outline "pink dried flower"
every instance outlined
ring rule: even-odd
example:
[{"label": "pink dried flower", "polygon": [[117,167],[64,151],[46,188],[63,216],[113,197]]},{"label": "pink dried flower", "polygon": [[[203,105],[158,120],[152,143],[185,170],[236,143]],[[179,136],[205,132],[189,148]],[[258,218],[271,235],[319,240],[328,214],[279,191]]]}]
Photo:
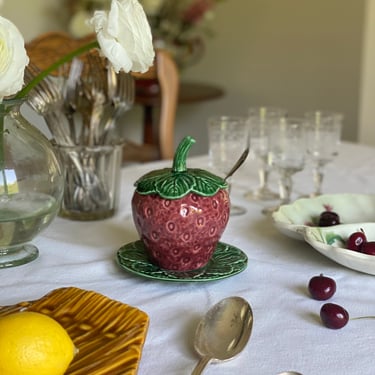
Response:
[{"label": "pink dried flower", "polygon": [[201,21],[205,14],[214,7],[214,0],[197,0],[191,4],[183,13],[182,16],[182,20],[187,23],[195,24]]}]

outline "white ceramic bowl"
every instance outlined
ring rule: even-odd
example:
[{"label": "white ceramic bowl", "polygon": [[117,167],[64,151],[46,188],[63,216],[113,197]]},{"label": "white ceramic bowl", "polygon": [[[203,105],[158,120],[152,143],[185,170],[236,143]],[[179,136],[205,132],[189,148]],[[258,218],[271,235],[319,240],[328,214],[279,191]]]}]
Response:
[{"label": "white ceramic bowl", "polygon": [[272,217],[274,224],[278,230],[287,236],[301,240],[304,240],[304,231],[306,227],[316,226],[320,215],[324,211],[328,208],[339,215],[341,224],[347,224],[365,222],[375,222],[375,194],[327,194],[312,198],[302,198],[297,200],[290,204],[281,206],[277,211],[273,213]]},{"label": "white ceramic bowl", "polygon": [[373,275],[375,275],[375,256],[364,254],[359,252],[346,249],[346,242],[349,236],[360,229],[363,229],[366,235],[368,241],[375,241],[375,223],[358,223],[354,224],[344,224],[328,227],[306,227],[304,231],[304,238],[312,247],[322,254],[336,262],[348,268]]}]

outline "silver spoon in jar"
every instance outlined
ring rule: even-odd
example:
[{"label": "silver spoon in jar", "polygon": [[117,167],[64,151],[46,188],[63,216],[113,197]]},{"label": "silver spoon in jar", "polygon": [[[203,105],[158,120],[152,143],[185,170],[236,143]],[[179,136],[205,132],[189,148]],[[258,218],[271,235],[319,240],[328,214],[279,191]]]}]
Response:
[{"label": "silver spoon in jar", "polygon": [[221,362],[231,359],[237,355],[243,350],[247,343],[251,334],[253,322],[253,315],[252,310],[248,302],[240,297],[228,297],[215,304],[206,314],[199,323],[196,330],[195,337],[194,346],[201,358],[191,375],[199,375],[211,361]]},{"label": "silver spoon in jar", "polygon": [[239,158],[236,162],[231,169],[224,178],[224,182],[225,181],[235,173],[239,167],[243,164],[247,157],[249,153],[249,145],[243,152]]}]

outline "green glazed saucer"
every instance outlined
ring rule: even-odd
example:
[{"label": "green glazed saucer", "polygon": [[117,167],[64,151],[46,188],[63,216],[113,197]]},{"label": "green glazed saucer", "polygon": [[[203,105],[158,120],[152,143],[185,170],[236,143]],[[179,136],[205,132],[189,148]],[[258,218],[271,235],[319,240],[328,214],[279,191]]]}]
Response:
[{"label": "green glazed saucer", "polygon": [[160,269],[157,265],[151,263],[148,257],[142,241],[139,240],[125,245],[118,250],[116,259],[121,268],[137,275],[153,279],[159,280],[179,282],[194,282],[213,281],[229,277],[239,273],[246,269],[248,259],[245,253],[241,250],[235,247],[225,243],[219,242],[211,259],[205,267],[197,271],[185,272],[175,272]]}]

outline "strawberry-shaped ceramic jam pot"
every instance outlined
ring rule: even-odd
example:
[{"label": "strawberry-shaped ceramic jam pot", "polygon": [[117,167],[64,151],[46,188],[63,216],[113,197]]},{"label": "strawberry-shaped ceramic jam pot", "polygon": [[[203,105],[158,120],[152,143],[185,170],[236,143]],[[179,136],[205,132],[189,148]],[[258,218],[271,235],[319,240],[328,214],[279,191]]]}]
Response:
[{"label": "strawberry-shaped ceramic jam pot", "polygon": [[225,228],[229,218],[230,206],[227,183],[221,178],[201,169],[187,169],[186,160],[188,152],[195,140],[190,137],[185,137],[178,146],[175,155],[172,168],[168,168],[152,171],[141,177],[135,184],[136,188],[132,200],[132,207],[134,223],[151,261],[162,269],[177,271],[190,271],[200,269],[208,263]]}]

